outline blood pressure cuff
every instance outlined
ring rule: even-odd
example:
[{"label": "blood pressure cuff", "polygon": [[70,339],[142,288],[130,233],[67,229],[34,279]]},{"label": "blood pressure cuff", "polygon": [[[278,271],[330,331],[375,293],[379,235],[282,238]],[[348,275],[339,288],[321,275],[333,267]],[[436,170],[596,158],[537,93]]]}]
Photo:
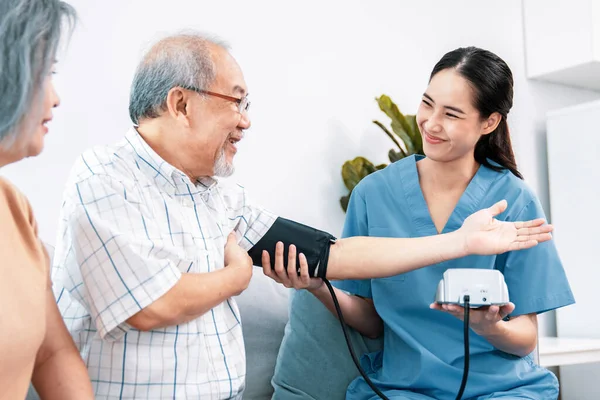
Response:
[{"label": "blood pressure cuff", "polygon": [[330,247],[336,241],[335,237],[328,233],[313,228],[284,218],[278,217],[274,223],[264,236],[250,249],[248,253],[253,261],[254,265],[262,266],[262,251],[266,250],[269,254],[272,268],[274,268],[275,253],[276,243],[280,241],[284,243],[284,263],[287,270],[287,263],[289,251],[289,245],[294,244],[297,250],[296,263],[298,276],[300,273],[299,254],[302,253],[306,256],[309,268],[309,276],[314,277],[326,278]]}]

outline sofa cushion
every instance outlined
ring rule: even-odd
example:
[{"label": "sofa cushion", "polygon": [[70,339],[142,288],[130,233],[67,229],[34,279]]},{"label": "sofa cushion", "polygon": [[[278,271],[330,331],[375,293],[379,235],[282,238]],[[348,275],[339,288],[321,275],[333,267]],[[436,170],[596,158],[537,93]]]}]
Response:
[{"label": "sofa cushion", "polygon": [[[306,291],[294,291],[291,297],[289,321],[285,328],[285,333],[278,356],[273,379],[274,393],[273,399],[284,400],[317,399],[344,400],[348,384],[359,374],[350,356],[339,321],[313,295]],[[355,330],[348,328],[353,347],[357,356],[382,349],[383,339],[372,340],[362,336]]]},{"label": "sofa cushion", "polygon": [[271,399],[273,392],[271,382],[279,349],[288,317],[288,298],[291,290],[265,276],[260,267],[255,269],[248,288],[241,295],[236,297],[241,316],[246,354],[246,387],[243,398],[247,400],[264,400]]}]

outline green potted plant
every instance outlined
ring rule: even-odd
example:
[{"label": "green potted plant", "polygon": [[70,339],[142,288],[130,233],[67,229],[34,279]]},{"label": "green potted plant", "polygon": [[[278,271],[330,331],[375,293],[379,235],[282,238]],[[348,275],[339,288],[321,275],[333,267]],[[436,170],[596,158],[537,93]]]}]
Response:
[{"label": "green potted plant", "polygon": [[[415,115],[405,115],[400,112],[396,104],[386,95],[382,95],[376,99],[380,109],[391,119],[391,131],[380,121],[374,120],[373,123],[380,127],[387,136],[393,141],[397,148],[397,150],[393,148],[388,151],[388,158],[391,163],[413,154],[423,154],[422,138],[417,125]],[[364,157],[360,156],[345,162],[342,167],[342,177],[345,185],[349,191],[348,194],[340,198],[340,203],[345,213],[353,189],[364,177],[378,170],[385,168],[387,164],[375,165]]]}]

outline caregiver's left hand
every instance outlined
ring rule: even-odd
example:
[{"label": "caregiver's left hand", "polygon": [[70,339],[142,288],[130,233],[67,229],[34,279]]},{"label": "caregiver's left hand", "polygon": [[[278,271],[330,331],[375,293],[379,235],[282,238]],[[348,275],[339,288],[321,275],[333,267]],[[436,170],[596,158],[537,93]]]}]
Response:
[{"label": "caregiver's left hand", "polygon": [[[515,305],[509,302],[509,303],[503,306],[493,306],[478,308],[471,308],[469,315],[469,325],[478,335],[484,336],[494,332],[500,322],[507,316],[514,311]],[[464,307],[458,305],[448,304],[441,305],[436,303],[432,303],[429,308],[449,313],[462,321],[464,318]]]}]

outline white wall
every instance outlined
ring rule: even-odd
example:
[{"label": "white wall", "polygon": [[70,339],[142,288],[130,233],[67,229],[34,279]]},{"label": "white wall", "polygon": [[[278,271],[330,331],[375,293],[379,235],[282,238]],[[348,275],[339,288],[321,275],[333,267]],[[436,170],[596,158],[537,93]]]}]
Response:
[{"label": "white wall", "polygon": [[[525,80],[525,71],[521,1],[443,1],[344,0],[284,2],[261,0],[183,1],[70,0],[80,13],[80,21],[65,57],[61,58],[56,79],[62,102],[46,142],[46,150],[40,157],[4,168],[2,174],[17,183],[33,203],[43,240],[54,242],[63,183],[74,160],[81,151],[93,145],[113,142],[119,139],[130,125],[127,111],[129,86],[135,66],[148,43],[165,34],[189,27],[214,33],[230,42],[234,53],[245,72],[253,103],[251,111],[253,126],[240,146],[235,179],[249,188],[256,201],[281,214],[339,235],[344,217],[337,199],[346,192],[340,177],[340,166],[346,160],[362,154],[377,163],[386,161],[386,154],[392,143],[370,121],[375,118],[386,121],[373,99],[382,93],[390,94],[405,114],[415,112],[433,66],[444,53],[459,46],[475,45],[494,51],[510,64],[516,79],[515,103],[509,118],[520,168],[548,211],[544,115],[547,110],[599,98],[600,94]],[[541,334],[551,334],[555,331],[552,315],[542,320]]]},{"label": "white wall", "polygon": [[[597,254],[597,227],[600,223],[600,215],[588,212],[597,206],[600,195],[600,168],[597,163],[600,156],[600,138],[596,129],[589,129],[596,125],[600,109],[600,102],[596,101],[549,113],[547,117],[550,188],[551,207],[553,212],[553,220],[557,229],[555,236],[557,245],[565,264],[565,268],[577,301],[575,305],[557,311],[557,333],[559,337],[574,338],[593,338],[600,339],[600,320],[597,316],[597,283],[600,279],[600,272]],[[600,386],[586,384],[596,377],[600,376],[600,363],[560,367],[562,397],[566,399],[589,400],[600,398]],[[585,144],[587,151],[580,151],[575,158],[568,145],[571,138],[570,132],[576,132],[580,142]],[[586,329],[581,329],[584,320]]]}]

